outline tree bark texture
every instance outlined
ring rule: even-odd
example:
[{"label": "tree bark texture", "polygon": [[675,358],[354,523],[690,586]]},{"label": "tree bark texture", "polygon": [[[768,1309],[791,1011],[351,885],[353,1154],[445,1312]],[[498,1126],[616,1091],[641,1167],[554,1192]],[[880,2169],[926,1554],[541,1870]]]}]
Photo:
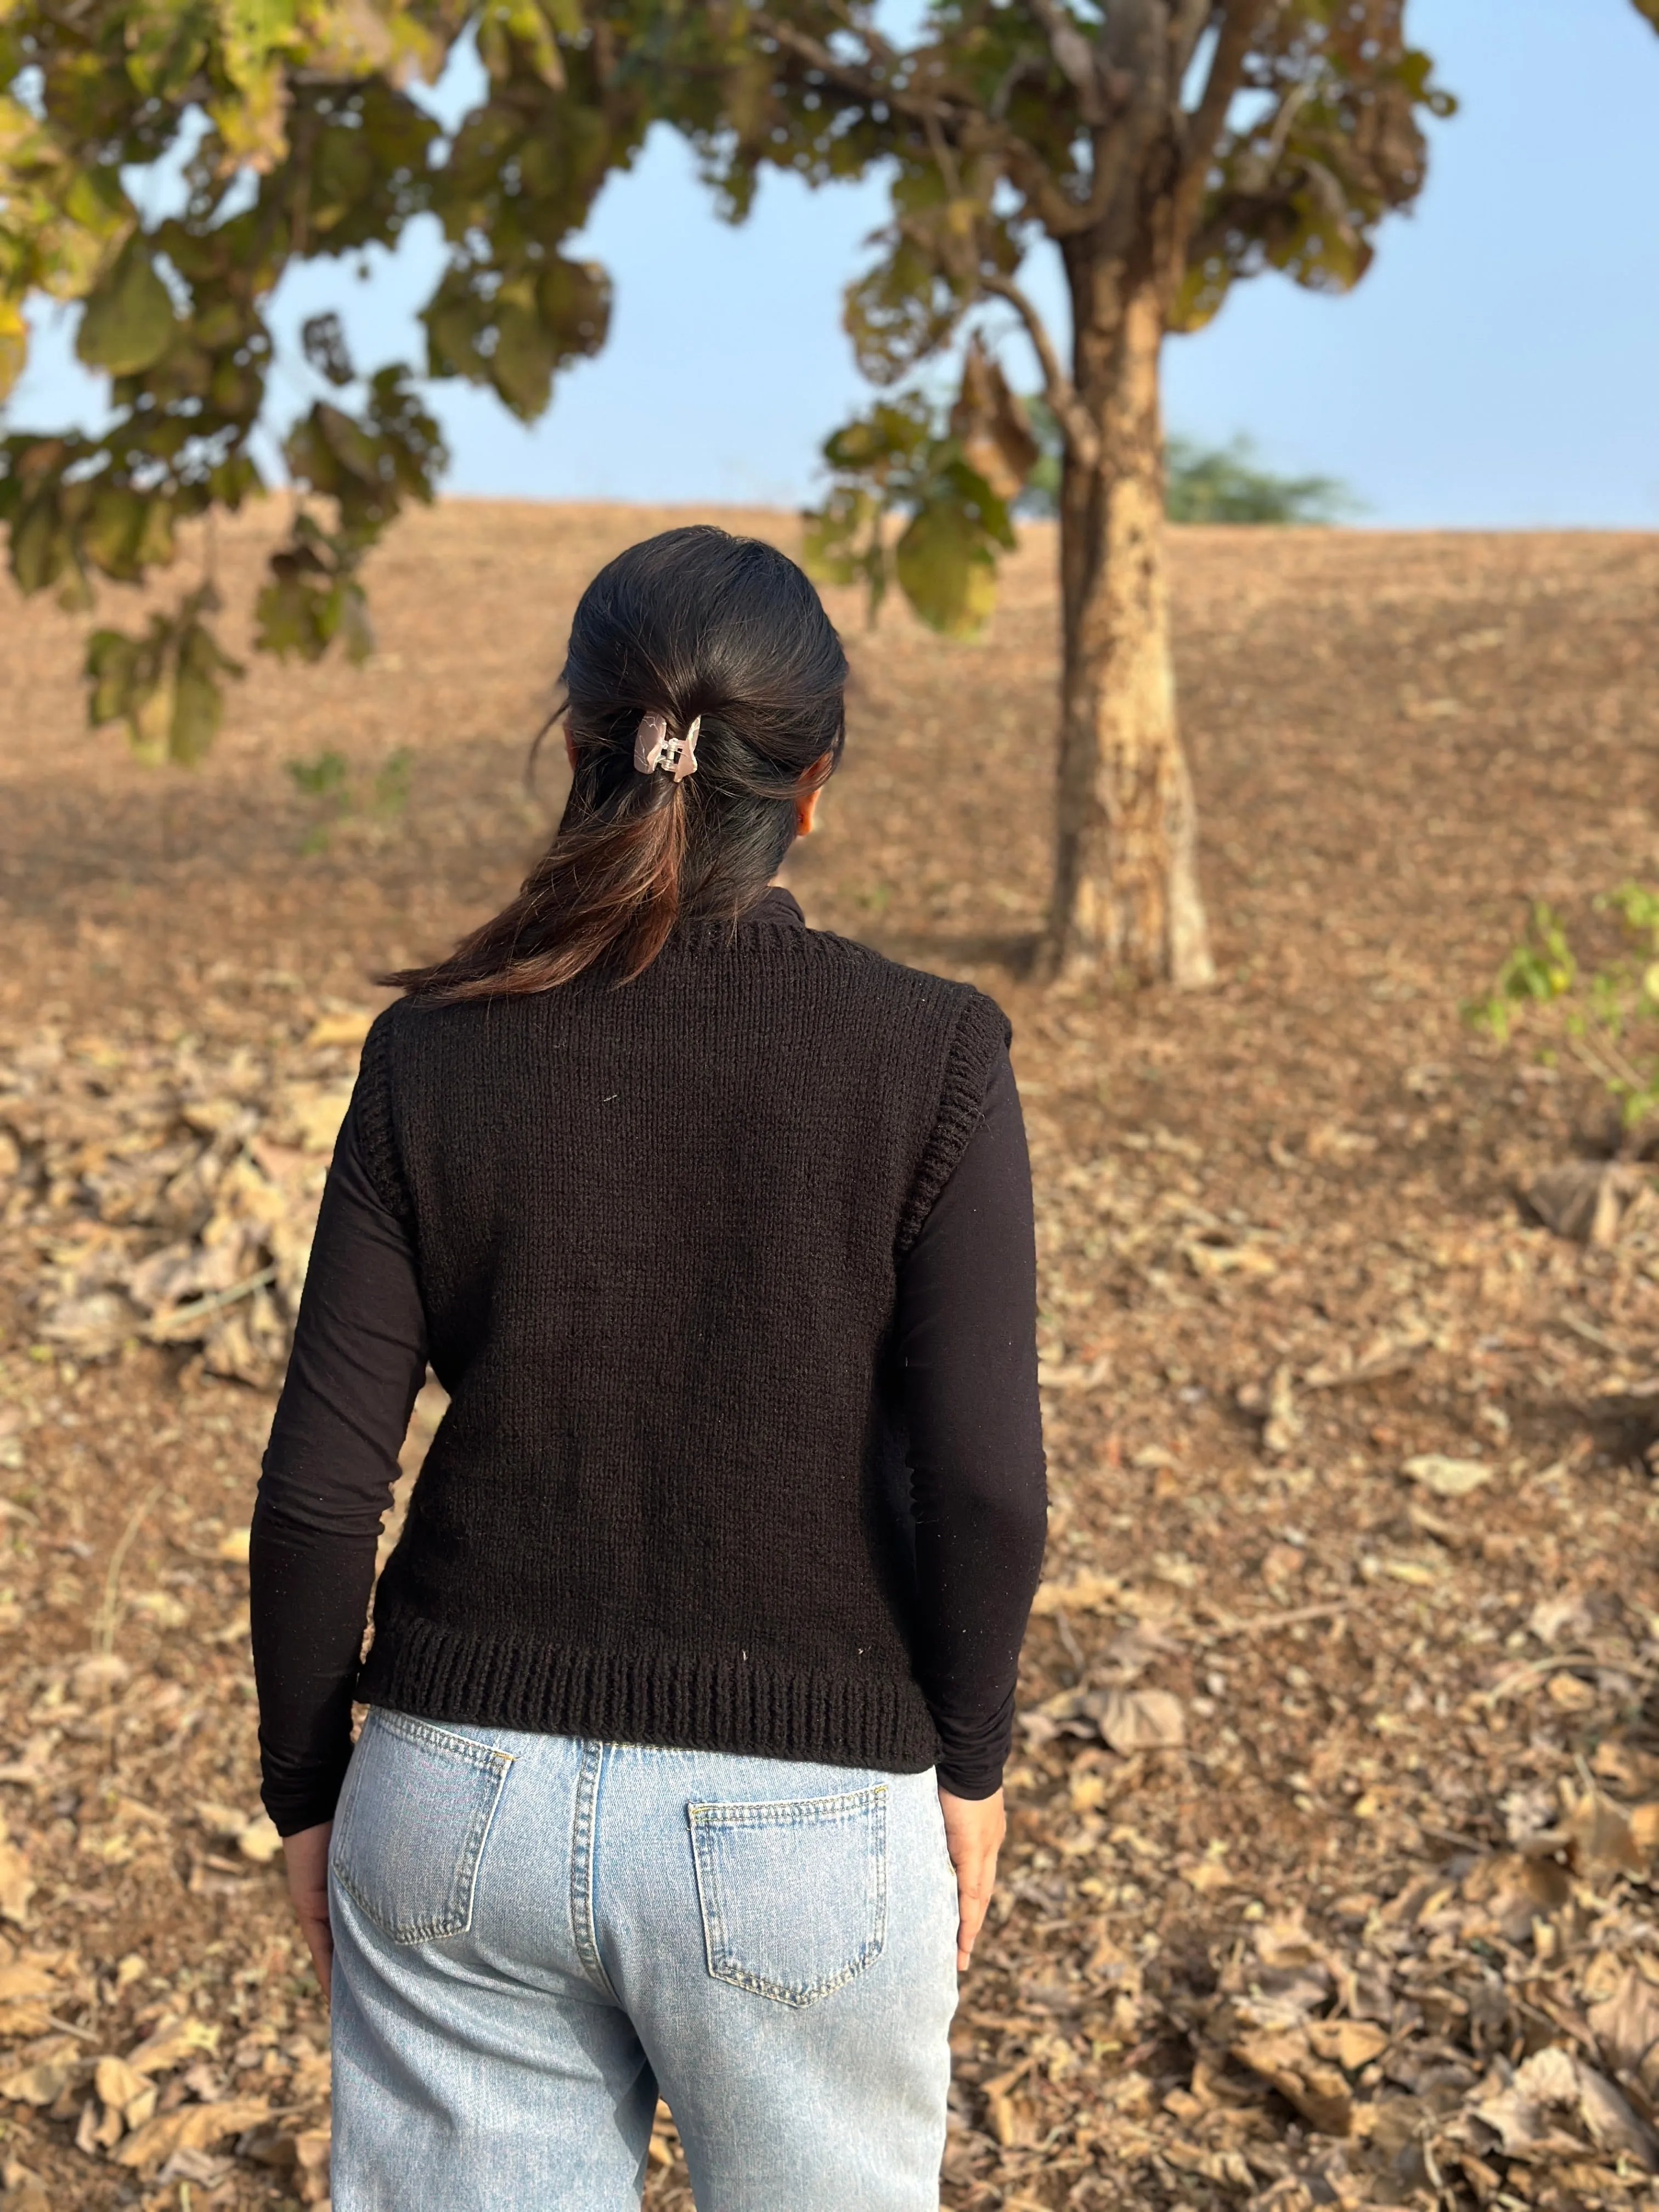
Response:
[{"label": "tree bark texture", "polygon": [[1166,581],[1159,366],[1165,315],[1165,289],[1151,270],[1131,286],[1073,267],[1078,390],[1099,431],[1099,451],[1088,465],[1069,457],[1063,471],[1060,521],[1063,643],[1056,871],[1049,952],[1054,973],[1076,981],[1126,971],[1137,980],[1202,988],[1215,975],[1197,872],[1195,805],[1176,718]]}]

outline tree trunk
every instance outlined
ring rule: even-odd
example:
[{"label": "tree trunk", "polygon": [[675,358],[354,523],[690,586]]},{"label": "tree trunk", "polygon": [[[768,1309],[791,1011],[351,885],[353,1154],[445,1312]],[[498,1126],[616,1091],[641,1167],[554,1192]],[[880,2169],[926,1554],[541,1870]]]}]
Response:
[{"label": "tree trunk", "polygon": [[1078,391],[1099,432],[1100,453],[1093,466],[1066,459],[1060,510],[1063,656],[1056,878],[1048,947],[1050,970],[1060,978],[1094,979],[1127,969],[1138,979],[1201,988],[1215,976],[1196,869],[1194,800],[1176,723],[1164,564],[1164,474],[1158,376],[1164,322],[1164,287],[1149,277],[1126,291],[1091,270],[1073,270]]}]

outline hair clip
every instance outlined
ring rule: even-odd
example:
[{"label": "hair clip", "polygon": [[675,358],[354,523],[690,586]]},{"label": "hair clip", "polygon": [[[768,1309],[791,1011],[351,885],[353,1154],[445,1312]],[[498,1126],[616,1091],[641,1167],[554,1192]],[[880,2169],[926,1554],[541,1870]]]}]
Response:
[{"label": "hair clip", "polygon": [[634,752],[634,767],[638,773],[650,775],[659,769],[669,770],[677,784],[696,773],[698,766],[696,746],[702,716],[694,718],[682,738],[670,734],[665,717],[653,709],[641,715]]}]

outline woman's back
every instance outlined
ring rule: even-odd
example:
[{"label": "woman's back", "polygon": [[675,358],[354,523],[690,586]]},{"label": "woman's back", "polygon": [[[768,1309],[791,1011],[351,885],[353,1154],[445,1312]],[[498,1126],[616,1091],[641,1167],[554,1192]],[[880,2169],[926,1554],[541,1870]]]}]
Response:
[{"label": "woman's back", "polygon": [[388,1208],[404,1211],[419,1255],[431,1364],[451,1398],[380,1592],[362,1696],[432,1714],[554,1730],[906,1768],[931,1763],[935,1737],[908,1651],[914,1580],[901,1513],[907,1443],[897,1377],[884,1370],[899,1267],[976,1125],[1007,1024],[981,994],[805,928],[793,899],[775,891],[740,921],[686,924],[641,977],[619,991],[592,977],[540,995],[389,1010],[368,1042],[358,1112],[379,1133],[364,1162]]}]

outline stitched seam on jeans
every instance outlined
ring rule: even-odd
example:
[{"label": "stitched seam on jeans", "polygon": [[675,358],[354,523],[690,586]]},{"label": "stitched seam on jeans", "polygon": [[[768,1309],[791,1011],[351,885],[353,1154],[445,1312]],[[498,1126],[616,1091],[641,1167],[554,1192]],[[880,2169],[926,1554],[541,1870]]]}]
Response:
[{"label": "stitched seam on jeans", "polygon": [[492,1769],[502,1776],[514,1762],[514,1755],[449,1732],[428,1722],[387,1708],[374,1707],[369,1717],[376,1725],[413,1741],[426,1743],[481,1768]]},{"label": "stitched seam on jeans", "polygon": [[495,1788],[479,1819],[475,1820],[470,1852],[465,1852],[458,1864],[452,1895],[452,1920],[458,1904],[461,1909],[459,1922],[448,1931],[453,1935],[463,1933],[471,1929],[476,1899],[476,1887],[486,1844],[504,1791],[505,1782],[513,1760],[510,1755],[499,1754],[504,1763],[499,1767]]},{"label": "stitched seam on jeans", "polygon": [[[872,1823],[872,1855],[876,1915],[872,1945],[873,1955],[879,1955],[884,1949],[887,1930],[888,1886],[889,1865],[887,1846],[888,1826],[885,1805],[879,1823]],[[874,1832],[878,1826],[879,1833],[877,1838]]]},{"label": "stitched seam on jeans", "polygon": [[858,1976],[879,1954],[878,1948],[867,1948],[860,1957],[831,1976],[810,1984],[787,1984],[759,1977],[736,1966],[724,1966],[712,1978],[767,1999],[801,2009],[842,1988]]},{"label": "stitched seam on jeans", "polygon": [[570,1902],[573,1942],[585,1974],[603,1993],[616,2001],[616,1995],[599,1955],[592,1905],[599,1791],[604,1757],[604,1744],[595,1741],[585,1744],[577,1781],[572,1842]]},{"label": "stitched seam on jeans", "polygon": [[396,1918],[383,1920],[378,1909],[372,1907],[346,1870],[337,1865],[334,1870],[336,1880],[369,1920],[392,1943],[401,1945],[447,1940],[465,1931],[470,1917],[470,1908],[465,1918],[456,1922],[452,1910],[442,1917],[410,1921]]},{"label": "stitched seam on jeans", "polygon": [[886,1784],[876,1784],[862,1791],[835,1796],[761,1803],[693,1803],[687,1808],[694,1829],[827,1825],[834,1821],[847,1820],[867,1813],[887,1797]]},{"label": "stitched seam on jeans", "polygon": [[705,1881],[705,1832],[695,1818],[698,1808],[689,1807],[695,1870],[705,1942],[706,1960],[710,1978],[720,1978],[726,1945],[720,1916],[719,1886],[712,1863],[708,1863]]}]

